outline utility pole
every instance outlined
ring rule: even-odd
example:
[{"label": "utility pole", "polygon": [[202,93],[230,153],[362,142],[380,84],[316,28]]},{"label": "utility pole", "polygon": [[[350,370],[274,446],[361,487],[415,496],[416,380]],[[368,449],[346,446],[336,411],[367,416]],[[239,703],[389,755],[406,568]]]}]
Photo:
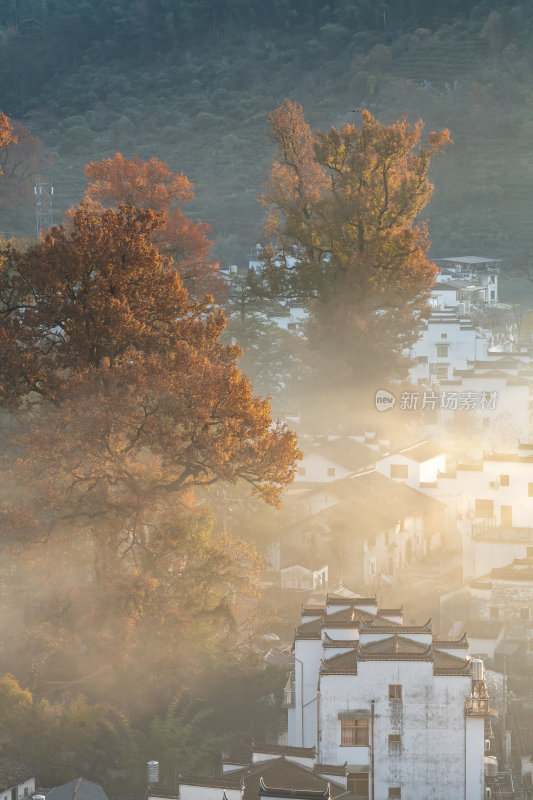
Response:
[{"label": "utility pole", "polygon": [[40,241],[40,234],[41,230],[45,230],[51,227],[53,223],[52,216],[52,204],[54,192],[54,186],[50,183],[43,182],[40,175],[38,175],[36,184],[34,186],[34,192],[36,203],[36,235],[37,241]]}]

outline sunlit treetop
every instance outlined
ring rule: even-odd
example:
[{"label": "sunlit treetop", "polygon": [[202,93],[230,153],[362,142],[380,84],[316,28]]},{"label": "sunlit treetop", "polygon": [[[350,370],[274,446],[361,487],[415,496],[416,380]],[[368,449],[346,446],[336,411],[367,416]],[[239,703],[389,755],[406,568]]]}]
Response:
[{"label": "sunlit treetop", "polygon": [[193,185],[185,175],[172,172],[167,168],[167,163],[153,157],[146,161],[137,156],[127,160],[119,152],[112,157],[86,165],[85,172],[90,182],[85,196],[107,205],[122,202],[141,208],[147,208],[158,211],[167,211],[173,203],[187,203],[193,196]]},{"label": "sunlit treetop", "polygon": [[13,127],[10,121],[6,115],[2,112],[0,112],[0,148],[4,147],[11,143],[17,142],[17,138],[14,132]]},{"label": "sunlit treetop", "polygon": [[213,259],[211,252],[212,243],[207,237],[211,230],[208,224],[191,220],[180,207],[191,200],[194,194],[192,182],[183,174],[170,171],[166,163],[153,157],[146,161],[136,156],[128,160],[117,152],[113,157],[90,163],[85,169],[89,184],[85,193],[85,199],[95,211],[106,206],[116,206],[123,202],[137,208],[161,212],[163,223],[154,231],[153,240],[161,253],[171,257],[190,295],[198,300],[210,294],[219,302],[226,300],[227,290],[225,282],[219,275],[219,262]]}]

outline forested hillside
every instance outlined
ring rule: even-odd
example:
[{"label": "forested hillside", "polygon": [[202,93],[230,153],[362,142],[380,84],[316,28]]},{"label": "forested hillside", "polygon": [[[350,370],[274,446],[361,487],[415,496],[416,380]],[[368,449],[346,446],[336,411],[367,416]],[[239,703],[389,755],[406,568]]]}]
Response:
[{"label": "forested hillside", "polygon": [[[391,122],[406,112],[412,121],[422,116],[428,129],[449,127],[455,144],[448,157],[431,171],[437,188],[429,210],[434,256],[462,251],[514,258],[528,250],[531,203],[533,96],[530,71],[533,10],[528,3],[489,2],[435,3],[407,1],[385,3],[339,0],[326,4],[293,0],[270,2],[181,2],[174,0],[147,2],[88,0],[82,3],[3,0],[0,4],[0,73],[5,111],[28,126],[54,154],[55,165],[47,170],[55,185],[58,221],[62,210],[78,201],[84,189],[82,165],[115,152],[166,159],[172,169],[183,170],[197,185],[192,214],[212,224],[216,256],[243,263],[252,244],[260,239],[263,210],[255,202],[273,154],[262,111],[274,108],[286,95],[303,103],[312,125],[323,128],[361,117],[351,111],[366,105],[381,122]],[[0,231],[19,234],[33,231],[33,207],[29,201],[14,210],[1,212]]]}]

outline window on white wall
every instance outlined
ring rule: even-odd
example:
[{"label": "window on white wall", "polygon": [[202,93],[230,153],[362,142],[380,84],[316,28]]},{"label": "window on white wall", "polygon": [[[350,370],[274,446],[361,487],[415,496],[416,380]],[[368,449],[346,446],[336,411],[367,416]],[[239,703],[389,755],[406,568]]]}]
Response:
[{"label": "window on white wall", "polygon": [[341,719],[341,746],[368,746],[369,742],[369,719],[354,719]]},{"label": "window on white wall", "polygon": [[402,700],[402,685],[393,684],[389,684],[388,690],[388,696],[390,700]]},{"label": "window on white wall", "polygon": [[360,798],[369,798],[369,772],[360,772],[358,773],[348,773],[347,778],[347,788],[348,792]]},{"label": "window on white wall", "polygon": [[390,477],[398,479],[399,478],[408,478],[408,465],[402,464],[390,464]]}]

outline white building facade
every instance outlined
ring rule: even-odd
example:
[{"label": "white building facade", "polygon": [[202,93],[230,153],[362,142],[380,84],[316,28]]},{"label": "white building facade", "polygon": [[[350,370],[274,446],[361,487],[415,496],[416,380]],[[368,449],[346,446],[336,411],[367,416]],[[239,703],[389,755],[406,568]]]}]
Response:
[{"label": "white building facade", "polygon": [[489,712],[482,662],[472,662],[467,656],[467,640],[443,642],[433,639],[430,621],[424,626],[403,626],[399,609],[378,609],[374,598],[358,598],[348,601],[329,598],[325,610],[303,609],[302,624],[296,632],[294,673],[286,691],[289,724],[288,743],[292,746],[316,747],[316,760],[321,764],[346,765],[348,791],[358,796],[381,800],[396,798],[448,800],[452,797],[467,800],[481,800],[484,796],[484,721]]}]

